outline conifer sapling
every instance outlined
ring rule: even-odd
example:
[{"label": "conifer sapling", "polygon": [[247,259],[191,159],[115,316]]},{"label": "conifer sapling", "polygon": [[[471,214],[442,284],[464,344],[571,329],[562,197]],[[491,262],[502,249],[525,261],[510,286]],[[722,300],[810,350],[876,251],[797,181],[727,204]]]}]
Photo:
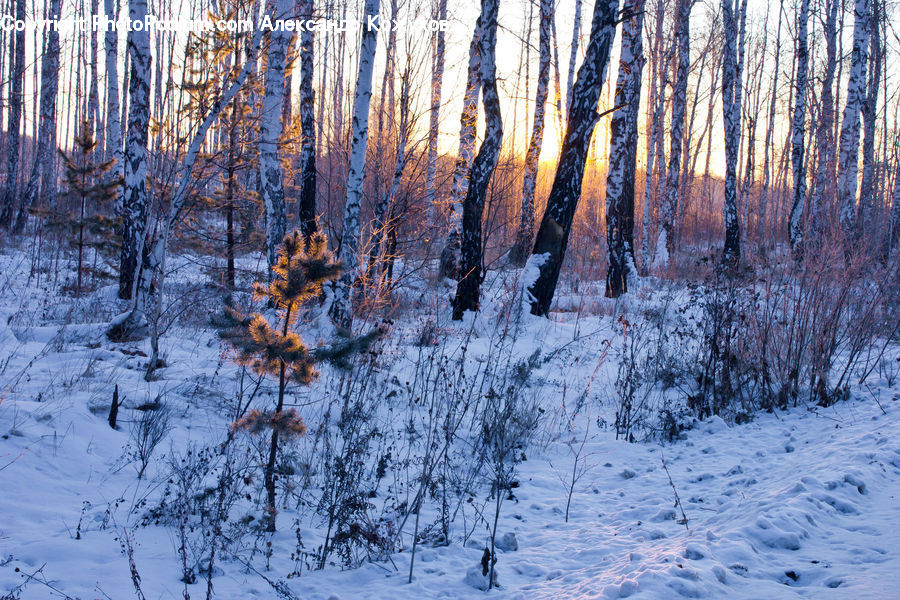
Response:
[{"label": "conifer sapling", "polygon": [[294,409],[283,410],[285,390],[288,381],[307,386],[317,378],[315,363],[329,356],[310,351],[294,330],[301,306],[321,293],[323,284],[340,276],[341,268],[327,249],[327,239],[323,233],[314,233],[307,242],[298,230],[285,236],[279,249],[276,263],[272,268],[274,277],[268,285],[254,284],[254,300],[268,300],[275,308],[277,321],[273,325],[263,315],[256,313],[246,317],[229,308],[230,316],[238,323],[221,335],[234,348],[237,362],[248,367],[259,375],[277,377],[279,384],[277,404],[273,412],[253,410],[232,425],[233,430],[243,430],[259,434],[271,429],[271,441],[264,476],[267,499],[267,531],[275,531],[275,468],[279,439],[301,436],[307,431],[303,420]]}]

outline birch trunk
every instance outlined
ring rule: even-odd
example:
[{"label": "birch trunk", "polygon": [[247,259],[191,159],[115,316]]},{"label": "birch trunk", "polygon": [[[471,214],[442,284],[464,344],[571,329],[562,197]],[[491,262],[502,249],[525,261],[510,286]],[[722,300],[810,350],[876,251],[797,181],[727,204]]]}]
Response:
[{"label": "birch trunk", "polygon": [[440,274],[444,277],[456,279],[459,267],[463,201],[467,193],[469,182],[469,169],[474,158],[475,140],[477,129],[478,101],[481,85],[481,63],[480,52],[481,22],[480,17],[476,22],[469,53],[467,81],[463,101],[463,107],[460,120],[460,136],[449,204],[449,221],[448,236],[440,257]]},{"label": "birch trunk", "polygon": [[[121,178],[123,171],[123,163],[122,136],[120,116],[118,69],[118,38],[117,29],[109,28],[105,34],[105,55],[107,100],[106,109],[106,126],[105,155],[107,159],[116,159],[112,169],[112,178]],[[118,15],[118,7],[114,5],[114,0],[104,0],[105,13],[109,19],[116,20]]]},{"label": "birch trunk", "polygon": [[847,242],[851,241],[856,221],[860,124],[860,114],[865,97],[866,71],[870,29],[870,0],[856,0],[853,43],[846,101],[841,125],[838,167],[838,202],[840,207],[839,220]]},{"label": "birch trunk", "polygon": [[367,145],[369,109],[372,87],[374,61],[377,44],[377,30],[369,24],[379,16],[379,0],[366,0],[358,67],[357,85],[355,93],[352,127],[352,142],[347,181],[340,255],[344,270],[343,274],[335,284],[333,301],[330,312],[332,320],[338,328],[350,331],[352,327],[351,289],[357,273],[360,232],[360,213]]},{"label": "birch trunk", "polygon": [[[291,37],[291,32],[276,30],[269,33],[265,81],[265,91],[262,103],[260,124],[259,165],[260,193],[266,216],[266,248],[270,279],[272,275],[271,269],[277,263],[277,251],[286,233],[286,215],[282,168],[278,153],[279,140],[282,130],[282,108],[285,79],[286,56]],[[272,20],[287,18],[293,4],[288,0],[271,0],[268,13]]]},{"label": "birch trunk", "polygon": [[611,123],[610,163],[606,189],[606,219],[608,254],[608,268],[606,284],[606,296],[615,298],[628,291],[628,278],[634,275],[633,231],[634,223],[634,195],[638,138],[637,122],[639,109],[643,62],[642,31],[645,0],[625,0],[622,32],[622,47],[614,103],[618,108],[614,114]]},{"label": "birch trunk", "polygon": [[806,201],[806,171],[804,161],[805,144],[806,92],[809,56],[808,38],[809,0],[801,0],[798,24],[796,90],[794,96],[795,100],[792,119],[791,151],[793,182],[793,191],[791,209],[789,219],[789,238],[792,249],[798,257],[802,255],[803,233],[803,219]]},{"label": "birch trunk", "polygon": [[[11,67],[10,71],[12,80],[8,99],[6,139],[7,176],[5,193],[4,210],[0,223],[7,227],[12,227],[18,203],[17,179],[20,154],[20,127],[23,110],[23,95],[25,60],[25,34],[24,29],[10,36],[10,63]],[[16,20],[24,21],[26,16],[25,5],[25,0],[15,0],[15,12]]]},{"label": "birch trunk", "polygon": [[580,196],[585,164],[593,131],[598,119],[597,106],[608,66],[610,50],[615,33],[619,0],[598,0],[595,4],[589,41],[586,50],[585,59],[580,69],[573,89],[572,108],[568,115],[566,131],[554,180],[532,253],[534,257],[530,259],[539,270],[536,280],[528,288],[532,297],[531,312],[536,315],[548,315],[564,257],[571,227]]},{"label": "birch trunk", "polygon": [[[440,28],[435,35],[432,62],[431,97],[430,116],[428,140],[428,153],[426,175],[426,203],[427,209],[432,217],[428,221],[433,222],[435,198],[435,182],[437,163],[439,128],[439,115],[442,97],[442,83],[444,67],[445,43],[445,32]],[[446,19],[447,13],[447,0],[438,0],[437,20],[442,21]]]},{"label": "birch trunk", "polygon": [[657,247],[665,246],[669,257],[674,256],[675,224],[678,213],[681,161],[684,125],[687,99],[687,89],[690,60],[690,16],[693,0],[680,0],[679,5],[677,25],[675,36],[678,55],[677,69],[673,93],[670,147],[666,180],[666,195],[661,207],[660,223],[661,227],[658,234]]},{"label": "birch trunk", "polygon": [[553,17],[553,0],[540,0],[539,48],[539,63],[533,125],[529,146],[526,153],[520,213],[520,222],[515,243],[510,254],[510,260],[514,265],[521,266],[525,263],[532,240],[534,227],[534,200],[539,161],[543,137],[550,68],[550,24]]},{"label": "birch trunk", "polygon": [[[759,229],[763,247],[768,247],[770,240],[768,233],[768,205],[771,176],[771,149],[774,129],[781,46],[781,28],[783,12],[783,0],[780,0],[775,50],[775,64],[773,72],[772,84],[764,145],[763,186],[760,202]],[[840,0],[831,0],[834,5]]]},{"label": "birch trunk", "polygon": [[[55,180],[51,166],[55,163],[56,129],[56,111],[58,91],[59,63],[59,32],[53,27],[46,32],[46,44],[41,60],[40,113],[39,132],[35,157],[26,191],[24,206],[36,206],[39,201],[49,206],[55,201]],[[50,11],[52,15],[58,15],[61,7],[61,0],[50,0]],[[22,221],[23,214],[19,213]]]},{"label": "birch trunk", "polygon": [[566,93],[567,104],[566,109],[567,114],[571,109],[572,93],[575,79],[577,52],[580,42],[582,11],[582,0],[575,0],[575,8],[571,49],[569,60]]},{"label": "birch trunk", "polygon": [[[124,186],[122,200],[123,231],[120,264],[119,297],[123,299],[132,299],[138,279],[139,263],[143,252],[145,231],[149,210],[147,184],[148,166],[148,153],[147,148],[150,117],[150,88],[151,66],[150,35],[148,31],[131,29],[128,33],[128,52],[131,63],[129,90],[128,122],[123,164]],[[130,0],[129,5],[129,18],[133,21],[144,20],[147,14],[147,0]]]},{"label": "birch trunk", "polygon": [[742,54],[744,26],[739,27],[738,22],[745,23],[747,0],[742,0],[736,16],[732,0],[722,0],[725,40],[723,58],[723,118],[725,134],[726,166],[724,204],[725,241],[723,255],[723,263],[731,265],[736,264],[740,257],[740,231],[737,212],[736,185],[736,169],[740,142]]},{"label": "birch trunk", "polygon": [[[317,230],[316,187],[317,183],[316,162],[316,133],[314,111],[314,90],[313,83],[314,61],[314,33],[307,27],[300,33],[300,72],[301,80],[299,94],[299,110],[301,129],[301,151],[300,155],[301,179],[299,209],[300,229],[307,240]],[[313,18],[313,0],[302,0],[299,6],[302,18]]]},{"label": "birch trunk", "polygon": [[867,93],[862,110],[862,116],[864,131],[862,146],[863,162],[857,229],[861,235],[867,232],[871,232],[872,214],[874,209],[875,157],[875,142],[878,96],[881,79],[882,58],[881,39],[880,33],[881,7],[879,0],[873,0],[872,21],[873,26],[870,36],[870,68],[868,74],[868,80]]},{"label": "birch trunk", "polygon": [[482,268],[482,216],[489,183],[497,163],[503,136],[501,113],[495,74],[495,56],[498,22],[498,0],[482,0],[480,20],[482,27],[479,48],[481,68],[482,97],[485,111],[485,137],[472,165],[462,218],[461,257],[456,294],[452,302],[454,320],[460,320],[465,310],[479,310],[480,285],[483,279]]}]

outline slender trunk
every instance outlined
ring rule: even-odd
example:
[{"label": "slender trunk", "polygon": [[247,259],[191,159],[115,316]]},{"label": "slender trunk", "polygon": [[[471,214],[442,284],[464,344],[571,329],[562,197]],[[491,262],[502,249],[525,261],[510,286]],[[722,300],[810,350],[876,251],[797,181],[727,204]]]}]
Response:
[{"label": "slender trunk", "polygon": [[[129,85],[128,122],[123,164],[124,186],[122,201],[122,212],[123,222],[119,288],[119,298],[132,299],[138,278],[138,264],[142,254],[149,207],[147,186],[148,164],[147,146],[150,120],[150,77],[151,66],[150,37],[148,31],[131,29],[128,33],[128,53],[131,63],[131,71]],[[147,14],[147,0],[130,0],[129,5],[129,17],[131,21],[144,20]]]},{"label": "slender trunk", "polygon": [[575,0],[575,8],[571,48],[569,60],[566,93],[567,103],[566,110],[567,115],[571,108],[572,95],[575,78],[577,53],[580,42],[582,11],[582,0]]},{"label": "slender trunk", "polygon": [[[286,234],[286,215],[282,168],[278,153],[279,140],[282,130],[281,111],[283,100],[285,78],[286,56],[291,36],[290,32],[276,30],[270,33],[268,47],[265,80],[265,92],[263,98],[260,125],[259,158],[261,200],[265,209],[266,221],[266,249],[270,279],[272,275],[271,269],[276,264],[278,247]],[[273,20],[287,18],[293,4],[287,0],[275,0],[270,7],[269,14]]]},{"label": "slender trunk", "polygon": [[482,239],[482,217],[489,184],[499,156],[503,134],[500,105],[496,81],[495,57],[499,0],[482,0],[480,20],[482,27],[480,43],[482,95],[485,111],[486,126],[484,139],[470,171],[469,184],[463,209],[462,222],[461,261],[456,294],[453,300],[453,319],[460,320],[465,310],[478,310],[480,285],[483,278],[482,269],[483,256]]},{"label": "slender trunk", "polygon": [[[434,214],[435,192],[435,182],[437,163],[439,124],[439,116],[442,94],[442,83],[444,67],[445,43],[445,35],[443,30],[439,29],[435,34],[432,62],[431,98],[429,130],[428,137],[428,155],[426,171],[426,206],[430,214]],[[438,0],[437,20],[442,21],[446,19],[447,13],[447,0]],[[433,223],[433,218],[428,220]]]},{"label": "slender trunk", "polygon": [[789,223],[789,236],[791,247],[797,256],[802,256],[803,232],[802,222],[806,201],[806,170],[804,162],[806,89],[808,74],[809,55],[807,34],[809,13],[809,0],[801,0],[798,28],[797,49],[797,66],[795,100],[793,109],[791,150],[793,181],[793,193]]},{"label": "slender trunk", "polygon": [[477,127],[478,99],[481,86],[481,63],[480,52],[481,22],[480,17],[476,22],[469,52],[467,81],[463,101],[463,108],[460,120],[460,138],[451,191],[449,207],[449,220],[448,235],[440,259],[440,273],[443,277],[456,278],[459,269],[461,230],[462,223],[463,201],[467,193],[469,182],[469,170],[474,156]]},{"label": "slender trunk", "polygon": [[856,219],[860,122],[860,114],[865,97],[866,71],[870,29],[870,0],[856,0],[853,45],[846,101],[841,126],[838,171],[838,196],[840,224],[848,244],[852,241]]},{"label": "slender trunk", "polygon": [[[25,195],[24,206],[33,207],[37,205],[39,200],[49,206],[55,201],[55,180],[51,166],[55,163],[56,127],[56,113],[58,90],[59,64],[59,32],[53,28],[46,32],[46,45],[41,60],[40,121],[34,161]],[[50,13],[58,16],[62,0],[51,0]]]},{"label": "slender trunk", "polygon": [[[770,236],[767,235],[767,223],[768,205],[771,176],[770,158],[772,149],[772,140],[774,128],[780,59],[782,19],[783,15],[783,0],[780,0],[775,50],[775,64],[773,72],[772,83],[764,146],[763,187],[760,202],[759,225],[759,231],[763,247],[768,247],[771,241]],[[840,0],[830,0],[835,4]]]},{"label": "slender trunk", "polygon": [[541,0],[540,7],[539,42],[539,64],[532,133],[525,159],[525,169],[521,201],[520,220],[516,241],[510,253],[510,261],[517,266],[524,266],[532,241],[534,226],[534,199],[541,147],[543,142],[545,109],[547,100],[550,65],[550,23],[553,18],[553,5],[551,0]]},{"label": "slender trunk", "polygon": [[[301,231],[307,240],[317,230],[316,187],[317,183],[316,160],[316,145],[317,141],[314,112],[314,90],[313,83],[314,61],[314,32],[306,28],[300,33],[300,71],[301,81],[300,85],[299,108],[302,140],[300,157],[301,177],[301,186],[299,206],[299,214]],[[311,18],[313,14],[313,0],[304,0],[299,5],[301,18]]]},{"label": "slender trunk", "polygon": [[740,259],[740,231],[737,212],[736,185],[736,172],[738,153],[740,142],[740,121],[743,36],[747,5],[747,0],[734,0],[741,3],[736,16],[732,0],[722,0],[725,34],[725,40],[723,64],[723,114],[725,134],[726,165],[724,205],[725,239],[723,262],[727,264],[734,264]]},{"label": "slender trunk", "polygon": [[[360,213],[368,134],[369,107],[372,87],[374,60],[377,43],[377,30],[364,26],[360,48],[356,91],[354,99],[354,108],[352,132],[352,143],[347,180],[340,257],[345,271],[335,285],[333,303],[330,311],[332,320],[337,327],[350,331],[352,324],[353,316],[351,308],[351,288],[356,277],[358,258],[360,231]],[[365,7],[366,21],[379,15],[379,0],[366,0]]]},{"label": "slender trunk", "polygon": [[874,199],[875,169],[875,143],[878,95],[881,82],[882,57],[880,32],[881,6],[879,0],[873,0],[872,21],[873,26],[870,38],[870,68],[868,74],[868,90],[862,110],[864,133],[862,145],[863,165],[860,194],[859,214],[857,220],[857,229],[860,235],[860,240],[867,233],[871,235],[872,218],[875,205]]},{"label": "slender trunk", "polygon": [[643,65],[642,29],[645,0],[626,0],[624,7],[625,18],[622,29],[622,48],[614,104],[618,108],[613,116],[611,124],[610,163],[606,189],[606,223],[609,266],[606,283],[606,296],[615,298],[628,291],[628,278],[633,275],[634,262],[633,245],[634,210],[634,196],[638,134],[637,126]]},{"label": "slender trunk", "polygon": [[[25,33],[23,29],[10,36],[10,72],[12,80],[10,88],[7,116],[6,141],[7,175],[4,205],[4,213],[0,219],[0,224],[7,227],[13,227],[12,221],[15,216],[18,202],[17,181],[20,153],[20,126],[23,109],[23,93],[25,62]],[[25,0],[15,0],[15,12],[16,20],[24,22],[26,14],[25,7]]]},{"label": "slender trunk", "polygon": [[539,269],[539,275],[528,289],[532,296],[531,313],[538,315],[548,315],[565,252],[571,227],[580,196],[585,164],[592,134],[598,118],[597,106],[608,66],[610,50],[615,31],[619,0],[599,0],[595,3],[590,36],[584,62],[581,67],[573,90],[572,108],[569,114],[560,159],[545,211],[538,232],[532,254],[545,256],[530,258]]},{"label": "slender trunk", "polygon": [[[107,94],[106,111],[106,118],[105,155],[107,159],[116,159],[111,175],[113,179],[121,177],[123,172],[122,145],[122,136],[120,116],[118,69],[118,36],[116,28],[108,28],[105,34],[106,70],[106,90]],[[116,20],[118,15],[118,7],[113,5],[113,0],[104,0],[105,13],[109,19]]]},{"label": "slender trunk", "polygon": [[687,89],[690,60],[690,16],[693,0],[680,0],[679,5],[677,26],[675,36],[678,55],[677,70],[673,94],[669,161],[666,179],[666,195],[661,207],[660,223],[662,226],[658,235],[665,238],[656,242],[659,249],[664,245],[670,258],[674,255],[674,233],[678,211],[682,146],[687,97]]}]

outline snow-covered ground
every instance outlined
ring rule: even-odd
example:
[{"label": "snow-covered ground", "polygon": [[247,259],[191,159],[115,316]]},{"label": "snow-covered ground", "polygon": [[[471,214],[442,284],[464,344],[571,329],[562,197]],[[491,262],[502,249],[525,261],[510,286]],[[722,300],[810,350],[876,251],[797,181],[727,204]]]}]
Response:
[{"label": "snow-covered ground", "polygon": [[[600,359],[615,325],[598,298],[596,314],[560,313],[550,321],[525,317],[514,348],[523,357],[539,345],[548,358],[538,371],[538,395],[546,416],[518,471],[516,493],[502,505],[497,538],[513,532],[519,549],[499,550],[496,566],[500,588],[488,594],[508,598],[896,598],[900,592],[900,439],[900,394],[896,382],[874,378],[849,400],[826,409],[801,407],[758,416],[748,424],[730,426],[717,417],[698,422],[673,443],[617,441],[608,425],[613,413],[608,382],[616,368]],[[180,580],[177,532],[169,526],[139,524],[167,486],[166,457],[193,444],[215,444],[223,438],[230,422],[224,406],[235,393],[237,371],[214,332],[199,319],[183,319],[164,333],[162,351],[168,365],[149,383],[143,378],[148,342],[113,344],[103,337],[104,326],[122,309],[110,286],[78,300],[57,295],[50,283],[29,278],[25,254],[13,252],[0,255],[0,556],[0,597],[23,598],[135,598],[128,558],[122,548],[123,531],[132,539],[134,564],[146,599],[205,598],[206,577],[186,587]],[[245,564],[226,556],[217,563],[212,580],[216,598],[278,598],[273,584],[286,586],[282,596],[309,599],[478,598],[486,595],[465,582],[467,572],[479,565],[488,533],[484,524],[454,523],[454,539],[447,546],[422,543],[417,550],[413,583],[408,583],[410,544],[387,559],[344,570],[338,564],[292,576],[298,533],[311,551],[323,525],[313,514],[284,510],[267,560],[261,550]],[[142,479],[137,479],[128,423],[140,418],[140,404],[164,399],[172,427]],[[477,322],[438,322],[439,338],[466,341],[473,362],[482,360],[503,309],[489,304]],[[412,309],[392,329],[395,371],[408,374],[418,354],[412,343],[424,322]],[[335,374],[323,369],[323,378],[297,398],[307,424],[317,423],[316,402],[335,382]],[[590,384],[588,407],[566,425],[562,407]],[[115,384],[123,400],[119,431],[109,428],[106,414]],[[585,440],[566,522],[567,486],[580,440]],[[173,277],[173,296],[186,289],[192,277]],[[494,289],[515,289],[514,283],[494,282]],[[476,505],[490,495],[484,484]]]}]

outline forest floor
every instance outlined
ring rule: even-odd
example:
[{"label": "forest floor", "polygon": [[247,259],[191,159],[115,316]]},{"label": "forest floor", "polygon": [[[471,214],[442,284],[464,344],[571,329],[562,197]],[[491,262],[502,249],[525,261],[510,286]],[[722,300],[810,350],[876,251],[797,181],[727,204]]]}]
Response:
[{"label": "forest floor", "polygon": [[[801,406],[756,416],[750,423],[731,426],[718,417],[696,422],[673,443],[619,441],[610,425],[615,411],[609,380],[616,377],[612,359],[602,365],[603,341],[615,337],[614,319],[600,309],[589,315],[560,311],[551,320],[526,318],[515,346],[521,357],[540,346],[548,357],[539,370],[541,402],[547,416],[519,469],[514,497],[503,502],[497,537],[514,532],[518,548],[498,551],[498,588],[489,595],[515,599],[562,598],[896,598],[900,582],[900,438],[900,388],[896,382],[873,376],[848,399],[827,408]],[[207,578],[187,586],[180,582],[177,533],[170,527],[137,525],[166,485],[166,455],[191,443],[216,443],[230,423],[223,406],[235,392],[239,375],[213,330],[199,316],[192,321],[185,314],[209,315],[214,296],[198,284],[202,269],[183,256],[169,293],[183,302],[182,318],[166,331],[161,343],[167,365],[152,382],[144,380],[148,341],[113,344],[104,337],[105,326],[124,308],[109,285],[77,299],[57,292],[60,282],[29,276],[29,256],[9,249],[0,260],[0,598],[135,598],[123,531],[132,540],[134,564],[146,599],[204,598]],[[297,566],[291,557],[300,534],[310,550],[321,533],[321,518],[284,509],[268,561],[259,553],[247,563],[225,557],[217,563],[212,581],[217,598],[276,598],[273,583],[304,599],[480,598],[486,594],[465,582],[467,572],[480,564],[488,528],[460,522],[449,545],[420,544],[412,584],[408,583],[409,550],[349,570],[336,565],[287,577]],[[129,422],[140,418],[139,406],[161,399],[169,406],[170,429],[142,479],[137,479]],[[480,321],[438,322],[439,337],[467,342],[473,364],[490,344],[493,323],[502,309],[488,305]],[[422,322],[411,316],[397,319],[393,331],[397,373],[409,372]],[[322,379],[296,398],[306,421],[316,423],[314,398],[326,394],[336,377],[324,368]],[[566,425],[562,406],[584,389],[591,408],[578,423]],[[119,431],[107,425],[107,410],[116,384],[122,399]],[[435,305],[444,291],[423,291],[407,291],[411,306]],[[579,474],[565,520],[572,468]],[[585,439],[579,467],[572,458]],[[494,282],[494,289],[510,288],[509,282]]]}]

